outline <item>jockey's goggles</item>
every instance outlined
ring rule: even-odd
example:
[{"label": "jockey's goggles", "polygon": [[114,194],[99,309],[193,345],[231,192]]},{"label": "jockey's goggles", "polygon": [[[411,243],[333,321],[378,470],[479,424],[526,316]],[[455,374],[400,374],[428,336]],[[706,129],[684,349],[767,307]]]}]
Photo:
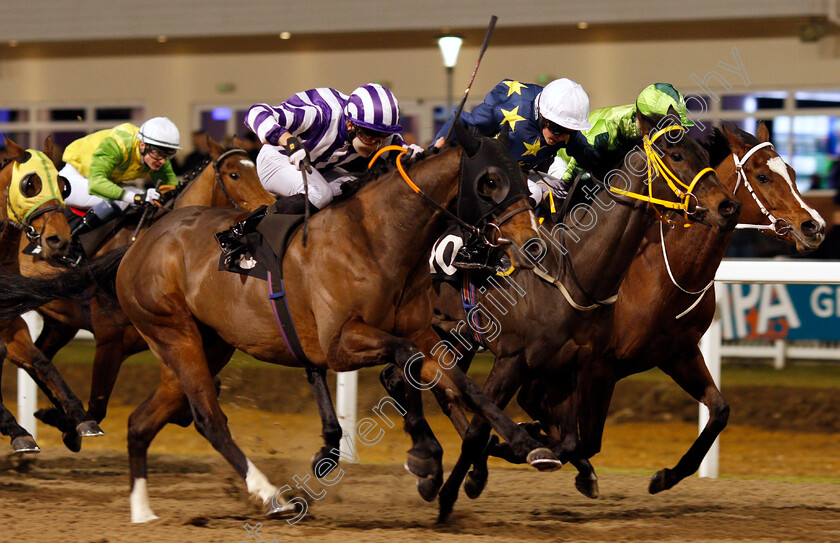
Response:
[{"label": "jockey's goggles", "polygon": [[355,125],[354,126],[357,136],[363,144],[371,146],[380,144],[383,140],[391,135],[390,133],[376,131]]},{"label": "jockey's goggles", "polygon": [[540,125],[542,129],[548,129],[553,135],[558,136],[571,135],[575,130],[570,129],[566,128],[543,117],[540,117]]},{"label": "jockey's goggles", "polygon": [[152,158],[156,160],[168,160],[172,158],[176,154],[177,150],[173,149],[164,148],[148,144],[146,144],[146,153]]}]

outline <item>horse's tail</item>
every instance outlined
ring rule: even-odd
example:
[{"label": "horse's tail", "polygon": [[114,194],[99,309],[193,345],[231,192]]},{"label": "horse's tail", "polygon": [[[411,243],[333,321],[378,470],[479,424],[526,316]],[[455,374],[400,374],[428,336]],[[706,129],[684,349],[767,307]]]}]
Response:
[{"label": "horse's tail", "polygon": [[39,307],[49,302],[60,299],[74,299],[80,301],[88,299],[96,295],[104,295],[116,301],[116,275],[121,261],[130,246],[123,246],[78,266],[50,276],[34,277],[27,277],[0,272],[0,319],[8,319]]}]

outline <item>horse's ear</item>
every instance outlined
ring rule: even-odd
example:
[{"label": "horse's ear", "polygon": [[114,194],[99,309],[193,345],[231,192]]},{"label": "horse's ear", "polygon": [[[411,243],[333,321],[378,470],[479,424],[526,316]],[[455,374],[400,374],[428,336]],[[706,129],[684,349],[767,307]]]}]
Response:
[{"label": "horse's ear", "polygon": [[729,144],[730,150],[736,152],[744,148],[744,143],[740,136],[736,133],[730,130],[728,126],[723,125],[721,130],[726,139]]},{"label": "horse's ear", "polygon": [[475,137],[471,134],[461,122],[460,120],[456,120],[454,129],[457,139],[469,157],[473,156],[478,152],[479,144]]},{"label": "horse's ear", "polygon": [[682,121],[680,116],[676,109],[672,106],[669,106],[667,113],[665,116],[667,119],[667,123],[665,126],[675,125],[682,126]]},{"label": "horse's ear", "polygon": [[224,153],[224,148],[219,144],[208,134],[207,137],[207,141],[208,145],[209,153],[212,159],[217,159],[220,155]]},{"label": "horse's ear", "polygon": [[9,157],[14,159],[20,162],[20,159],[25,155],[25,150],[17,144],[7,136],[5,136],[5,144]]},{"label": "horse's ear", "polygon": [[509,143],[510,127],[509,123],[504,123],[498,137],[505,147],[509,147]]},{"label": "horse's ear", "polygon": [[50,158],[55,164],[55,158],[53,155],[54,149],[54,145],[52,135],[48,135],[45,139],[43,147],[43,151],[46,156]]},{"label": "horse's ear", "polygon": [[758,123],[756,134],[757,137],[760,142],[770,142],[770,137],[769,130],[763,121]]},{"label": "horse's ear", "polygon": [[637,109],[636,114],[636,121],[641,133],[646,135],[650,133],[654,127],[654,123],[652,119],[648,117],[643,114]]},{"label": "horse's ear", "polygon": [[244,144],[243,140],[238,137],[237,135],[234,135],[232,142],[233,142],[233,147],[234,147],[238,149],[242,149],[244,148]]}]

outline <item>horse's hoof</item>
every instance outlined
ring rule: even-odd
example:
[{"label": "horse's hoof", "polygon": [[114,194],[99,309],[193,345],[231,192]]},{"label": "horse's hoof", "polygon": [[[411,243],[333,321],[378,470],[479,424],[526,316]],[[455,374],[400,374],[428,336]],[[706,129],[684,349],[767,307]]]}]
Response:
[{"label": "horse's hoof", "polygon": [[[330,474],[338,465],[338,456],[331,454],[324,447],[313,455],[311,461],[311,467],[313,472],[317,477],[322,478]],[[324,464],[329,467],[329,470],[319,474],[316,470],[316,466],[324,459],[329,459],[334,460],[334,463],[330,463]]]},{"label": "horse's hoof", "polygon": [[529,465],[541,471],[553,471],[562,468],[562,463],[554,454],[550,449],[540,447],[529,452],[526,458]]},{"label": "horse's hoof", "polygon": [[487,481],[487,477],[483,475],[481,476],[477,476],[475,470],[468,471],[468,473],[464,482],[464,491],[468,498],[475,499],[480,496],[486,486]]},{"label": "horse's hoof", "polygon": [[76,432],[82,437],[95,437],[102,436],[105,434],[96,422],[92,420],[80,422],[76,427]]},{"label": "horse's hoof", "polygon": [[435,478],[431,477],[417,479],[417,490],[421,497],[427,502],[431,502],[435,500],[442,484],[442,477]]},{"label": "horse's hoof", "polygon": [[407,471],[420,479],[424,479],[437,476],[442,473],[442,467],[439,459],[432,457],[421,457],[409,451],[407,460],[404,466]]},{"label": "horse's hoof", "polygon": [[594,499],[599,498],[599,490],[597,478],[594,474],[587,476],[579,473],[575,479],[575,487],[581,494],[589,498]]},{"label": "horse's hoof", "polygon": [[667,482],[668,474],[671,470],[666,468],[656,473],[651,479],[649,486],[649,494],[654,494],[670,488],[674,485]]},{"label": "horse's hoof", "polygon": [[265,505],[265,513],[268,518],[273,519],[288,519],[296,517],[302,512],[302,508],[295,502],[288,502],[284,504],[280,504],[273,500],[269,500]]},{"label": "horse's hoof", "polygon": [[62,432],[62,440],[65,445],[71,452],[78,453],[81,449],[82,442],[81,441],[81,436],[75,431],[71,432]]},{"label": "horse's hoof", "polygon": [[11,444],[12,448],[15,453],[39,453],[40,449],[33,437],[29,435],[20,436],[12,440]]}]

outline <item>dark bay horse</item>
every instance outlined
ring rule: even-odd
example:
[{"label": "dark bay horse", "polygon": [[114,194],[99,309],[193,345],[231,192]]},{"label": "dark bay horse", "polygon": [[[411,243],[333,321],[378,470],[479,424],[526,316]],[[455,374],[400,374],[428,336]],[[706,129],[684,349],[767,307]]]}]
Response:
[{"label": "dark bay horse", "polygon": [[[0,198],[2,202],[0,244],[0,259],[4,272],[14,274],[20,273],[21,261],[31,257],[21,255],[19,250],[33,242],[40,250],[38,259],[49,259],[66,255],[70,241],[70,230],[63,213],[64,204],[63,199],[69,189],[68,182],[59,176],[51,157],[53,151],[52,138],[46,138],[43,151],[22,148],[6,137],[5,143],[11,157],[0,163]],[[34,347],[26,324],[21,317],[0,321],[0,369],[4,358],[26,370],[39,384],[49,399],[75,415],[79,431],[84,435],[102,435],[96,424],[84,422],[87,418],[81,402],[75,397],[52,364]],[[0,397],[0,431],[11,438],[13,450],[17,452],[38,452],[39,448],[29,432],[22,428],[5,408]]]},{"label": "dark bay horse", "polygon": [[[534,381],[552,383],[552,392],[561,398],[575,390],[578,372],[600,356],[609,343],[613,322],[615,296],[645,235],[663,206],[675,207],[674,200],[692,203],[685,212],[688,217],[731,230],[737,222],[739,206],[730,191],[721,185],[709,164],[709,155],[681,126],[674,112],[662,118],[637,117],[644,138],[619,152],[620,165],[606,177],[607,184],[582,187],[583,201],[570,208],[567,224],[542,223],[540,231],[548,246],[543,263],[535,263],[534,273],[518,273],[514,278],[517,287],[494,278],[475,285],[472,316],[467,311],[459,289],[446,281],[434,284],[435,323],[467,351],[461,363],[467,366],[479,341],[497,356],[483,388],[490,398],[503,408],[520,387]],[[491,428],[477,415],[465,429],[466,420],[443,399],[445,408],[464,437],[461,456],[440,493],[440,521],[450,514],[460,486],[472,462],[481,460]],[[475,308],[482,307],[482,320],[497,322],[495,335],[486,332],[493,328],[485,321],[481,335],[471,324],[473,338],[464,322],[474,322]],[[487,475],[480,472],[468,480],[467,493],[473,497],[480,493]],[[387,389],[390,379],[383,371],[383,382]],[[564,453],[560,460],[570,459],[561,446],[556,450]],[[574,422],[574,413],[569,413],[570,423]]]},{"label": "dark bay horse", "polygon": [[[578,390],[564,403],[554,402],[541,384],[535,382],[520,395],[519,402],[547,431],[550,439],[574,450],[575,455],[587,459],[600,451],[602,434],[615,383],[624,377],[658,367],[695,399],[708,407],[709,420],[697,439],[674,467],[662,469],[653,476],[648,489],[652,494],[668,489],[696,471],[714,441],[727,424],[729,407],[712,378],[697,344],[712,322],[716,305],[712,282],[732,235],[732,231],[696,225],[690,228],[661,229],[656,225],[649,229],[621,287],[615,309],[615,324],[609,348],[598,358],[581,369]],[[760,228],[766,234],[794,243],[799,250],[815,249],[824,238],[825,223],[818,213],[804,203],[795,185],[795,172],[781,158],[770,143],[768,129],[759,123],[756,137],[740,130],[717,129],[709,145],[718,176],[742,203],[741,225]],[[586,462],[577,483],[580,491],[593,498],[598,494],[597,481],[590,463]],[[568,412],[577,413],[574,426]]]},{"label": "dark bay horse", "polygon": [[[149,348],[134,327],[109,298],[97,295],[82,302],[72,299],[51,301],[37,309],[44,318],[44,329],[35,344],[49,360],[75,336],[79,329],[89,329],[95,337],[96,345],[88,410],[90,417],[99,423],[104,419],[108,402],[122,362],[128,357]],[[187,175],[172,204],[173,209],[195,206],[226,207],[248,211],[274,202],[274,197],[264,189],[258,178],[255,167],[244,150],[237,148],[226,150],[212,139],[208,138],[211,161]],[[95,251],[97,256],[131,243],[131,238],[144,232],[144,227],[137,231],[137,224],[129,223],[124,225]],[[52,408],[39,413],[39,417],[65,431],[65,443],[71,450],[78,451],[81,444],[75,434],[67,434],[67,428],[74,424],[63,414]],[[21,273],[26,276],[48,276],[61,270],[47,261],[24,256],[21,260]],[[159,217],[165,210],[158,210]]]},{"label": "dark bay horse", "polygon": [[[525,178],[501,141],[471,137],[459,126],[456,131],[462,144],[417,161],[407,169],[379,176],[362,187],[354,197],[338,201],[311,218],[308,246],[295,234],[284,257],[284,292],[309,369],[347,371],[378,364],[395,362],[413,384],[438,380],[441,386],[487,418],[518,454],[540,469],[560,465],[554,456],[488,401],[481,391],[457,368],[426,355],[441,356],[440,339],[431,328],[431,281],[427,267],[428,253],[453,214],[494,243],[504,246],[514,264],[526,270],[529,264],[516,249],[537,235],[535,217],[528,204]],[[219,450],[245,480],[249,492],[273,517],[293,514],[294,507],[245,456],[231,439],[212,381],[236,348],[264,361],[298,367],[305,365],[293,356],[279,332],[263,280],[218,271],[218,249],[213,235],[245,217],[240,211],[188,208],[172,212],[153,225],[127,252],[117,252],[103,267],[117,270],[116,289],[122,309],[161,361],[161,381],[156,392],[133,413],[129,421],[129,449],[132,483],[132,521],[144,522],[155,518],[148,504],[146,452],[152,439],[166,423],[192,417],[198,430]],[[407,387],[406,429],[415,441],[405,466],[419,478],[440,478],[442,451],[423,416],[419,388]],[[322,477],[338,464],[333,461],[315,472]],[[87,275],[95,261],[88,268],[61,275]],[[60,285],[63,278],[55,276],[51,284]]]}]

